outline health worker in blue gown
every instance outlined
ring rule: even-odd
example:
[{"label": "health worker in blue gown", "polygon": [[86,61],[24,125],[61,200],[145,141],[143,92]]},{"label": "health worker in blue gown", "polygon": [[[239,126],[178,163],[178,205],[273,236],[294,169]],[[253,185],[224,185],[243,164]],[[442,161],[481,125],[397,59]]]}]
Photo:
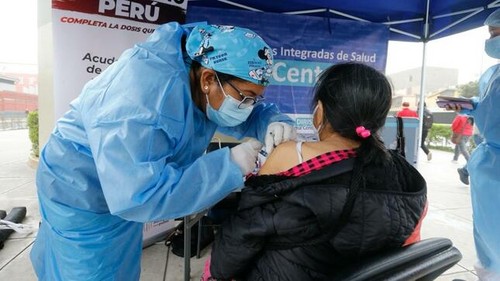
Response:
[{"label": "health worker in blue gown", "polygon": [[[476,266],[477,276],[483,281],[500,281],[500,175],[500,115],[499,111],[500,105],[500,64],[496,64],[488,69],[479,79],[479,97],[473,100],[474,110],[461,110],[461,112],[469,114],[473,116],[477,127],[484,139],[473,152],[467,165],[466,176],[470,176],[472,206],[473,210],[474,241],[479,262]],[[500,10],[496,10],[486,19],[485,23],[489,28],[491,37],[485,41],[485,51],[492,58],[500,59]]]},{"label": "health worker in blue gown", "polygon": [[[168,23],[158,27],[148,40],[126,51],[108,69],[85,85],[80,96],[71,103],[69,111],[60,119],[41,153],[36,179],[41,215],[41,225],[30,256],[38,280],[139,280],[144,222],[176,218],[206,209],[243,185],[243,177],[254,169],[258,152],[264,142],[268,151],[281,142],[295,138],[292,120],[279,112],[275,105],[262,102],[262,95],[270,79],[273,63],[271,48],[252,30],[231,26],[218,26],[203,24],[183,25]],[[207,154],[203,154],[216,130],[239,139],[246,137],[254,138],[231,149],[225,148]]]}]

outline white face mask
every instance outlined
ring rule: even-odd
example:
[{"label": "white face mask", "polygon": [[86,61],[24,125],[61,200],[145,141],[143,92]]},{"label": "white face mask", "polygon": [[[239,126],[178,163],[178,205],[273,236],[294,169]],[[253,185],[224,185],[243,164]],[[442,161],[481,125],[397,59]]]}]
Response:
[{"label": "white face mask", "polygon": [[209,102],[208,95],[206,95],[207,101],[207,106],[206,110],[207,118],[219,126],[224,127],[233,127],[239,125],[247,120],[252,111],[254,106],[249,106],[245,108],[238,108],[240,102],[231,96],[225,93],[225,92],[217,76],[217,80],[222,91],[224,95],[224,100],[218,110],[216,110],[211,106]]}]

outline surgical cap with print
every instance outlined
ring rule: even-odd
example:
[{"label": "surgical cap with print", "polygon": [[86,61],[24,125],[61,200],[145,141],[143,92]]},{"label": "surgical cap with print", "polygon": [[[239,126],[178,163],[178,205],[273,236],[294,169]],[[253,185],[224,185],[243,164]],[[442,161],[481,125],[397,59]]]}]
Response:
[{"label": "surgical cap with print", "polygon": [[490,14],[485,21],[484,24],[485,25],[487,26],[500,27],[500,9],[497,9],[497,10]]},{"label": "surgical cap with print", "polygon": [[219,72],[231,75],[259,85],[267,86],[271,77],[273,62],[272,50],[259,35],[248,29],[233,26],[217,25],[197,25],[191,32],[186,43],[186,49],[188,54],[193,60],[197,61],[203,66]]}]

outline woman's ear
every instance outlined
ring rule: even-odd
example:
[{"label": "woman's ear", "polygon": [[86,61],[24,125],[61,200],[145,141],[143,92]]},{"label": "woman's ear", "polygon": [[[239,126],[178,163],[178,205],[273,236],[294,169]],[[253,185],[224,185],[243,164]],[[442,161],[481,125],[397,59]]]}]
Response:
[{"label": "woman's ear", "polygon": [[315,113],[313,117],[313,124],[316,126],[314,127],[319,127],[319,125],[323,123],[324,111],[323,105],[321,101],[318,101],[316,111],[315,109]]},{"label": "woman's ear", "polygon": [[206,68],[202,68],[200,71],[200,79],[199,84],[200,82],[200,87],[203,93],[207,94],[210,92],[210,88],[214,85],[215,81],[215,73],[213,70]]}]

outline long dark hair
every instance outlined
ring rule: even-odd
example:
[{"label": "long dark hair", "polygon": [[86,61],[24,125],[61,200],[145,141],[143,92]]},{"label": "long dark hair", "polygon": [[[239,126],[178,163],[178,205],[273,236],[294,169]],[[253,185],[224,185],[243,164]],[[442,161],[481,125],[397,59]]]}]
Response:
[{"label": "long dark hair", "polygon": [[[358,63],[345,63],[334,65],[325,70],[320,76],[314,90],[314,96],[312,106],[315,107],[321,100],[324,110],[324,123],[329,123],[332,129],[345,138],[360,141],[361,145],[358,149],[358,158],[362,165],[370,163],[380,164],[385,163],[389,156],[388,152],[378,133],[379,129],[384,126],[391,104],[392,94],[391,85],[385,75],[370,66]],[[371,132],[371,136],[363,138],[358,135],[355,129],[361,125]]]}]

